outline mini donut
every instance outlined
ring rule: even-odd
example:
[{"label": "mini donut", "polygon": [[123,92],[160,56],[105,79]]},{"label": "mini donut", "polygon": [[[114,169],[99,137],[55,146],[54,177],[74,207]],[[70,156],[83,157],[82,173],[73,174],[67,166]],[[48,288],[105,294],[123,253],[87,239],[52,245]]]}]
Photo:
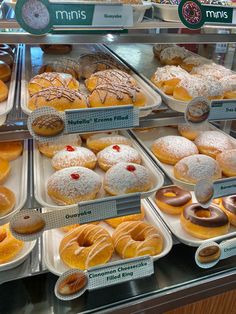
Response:
[{"label": "mini donut", "polygon": [[154,56],[158,58],[159,59],[160,59],[160,55],[161,51],[162,51],[167,48],[171,47],[175,47],[177,45],[169,44],[155,44],[153,47],[153,52]]},{"label": "mini donut", "polygon": [[206,64],[211,64],[212,62],[211,60],[198,56],[197,56],[191,55],[193,56],[189,56],[183,60],[183,61],[180,65],[182,68],[188,72],[191,72],[194,67],[200,66]]},{"label": "mini donut", "polygon": [[111,167],[106,173],[104,178],[103,185],[105,191],[111,195],[119,195],[138,192],[144,192],[149,190],[152,188],[153,184],[150,171],[143,166],[137,164],[121,162]]},{"label": "mini donut", "polygon": [[200,153],[203,154],[207,155],[213,158],[216,158],[217,154],[218,154],[227,150],[230,150],[234,148],[234,147],[229,137],[218,131],[206,131],[199,134],[199,135],[195,140],[195,144],[196,144],[198,148]]},{"label": "mini donut", "polygon": [[94,169],[96,165],[97,159],[96,155],[90,150],[86,148],[82,147],[67,145],[64,149],[56,153],[52,159],[52,165],[54,169],[59,170],[70,167],[79,166],[91,169]]},{"label": "mini donut", "polygon": [[137,214],[134,214],[126,216],[119,217],[105,220],[105,222],[113,228],[115,228],[121,224],[121,223],[131,221],[138,221],[143,220],[145,216],[145,212],[143,207],[141,205],[141,213]]},{"label": "mini donut", "polygon": [[131,258],[146,255],[152,256],[157,255],[161,253],[163,249],[163,239],[162,235],[158,229],[151,225],[147,223],[138,221],[134,221],[130,222],[124,222],[117,227],[112,235],[113,242],[114,244],[115,250],[121,258]]},{"label": "mini donut", "polygon": [[208,64],[204,64],[200,66],[194,67],[193,68],[191,72],[191,74],[195,74],[205,77],[203,78],[210,77],[216,80],[219,80],[224,77],[232,75],[233,73],[232,71],[218,64],[212,63]]},{"label": "mini donut", "polygon": [[224,99],[236,99],[236,74],[234,74],[233,75],[222,77],[220,80],[221,85],[222,83],[224,94]]},{"label": "mini donut", "polygon": [[0,156],[0,184],[4,183],[8,177],[10,173],[11,167],[9,162],[7,161],[9,160],[2,159]]},{"label": "mini donut", "polygon": [[4,50],[0,49],[0,61],[1,61],[5,62],[10,68],[13,64],[13,59],[12,55],[7,52],[8,51],[2,51]]},{"label": "mini donut", "polygon": [[230,149],[232,150],[227,150],[220,153],[216,155],[216,160],[219,164],[221,168],[224,175],[228,177],[231,177],[236,176],[236,149]]},{"label": "mini donut", "polygon": [[3,80],[1,81],[6,82],[10,80],[11,74],[11,69],[9,65],[3,61],[0,60],[0,80]]},{"label": "mini donut", "polygon": [[236,195],[230,195],[232,196],[223,197],[221,201],[221,207],[228,217],[229,220],[232,225],[236,227]]},{"label": "mini donut", "polygon": [[183,137],[179,136],[169,135],[170,136],[165,136],[155,140],[151,147],[151,149],[154,155],[162,162],[168,164],[174,165],[180,160],[185,157],[196,154],[198,154],[198,150],[195,144],[189,140]]},{"label": "mini donut", "polygon": [[39,232],[43,230],[46,224],[42,217],[41,218],[41,214],[37,212],[32,210],[32,214],[28,212],[23,215],[23,214],[19,217],[11,222],[11,230],[15,232],[22,235],[31,235]]},{"label": "mini donut", "polygon": [[181,135],[182,136],[192,141],[194,141],[196,138],[200,133],[201,132],[208,130],[210,128],[206,125],[191,125],[187,123],[183,124],[179,124],[178,127],[178,131]]},{"label": "mini donut", "polygon": [[104,264],[108,262],[112,256],[114,249],[112,239],[108,232],[102,227],[97,225],[86,224],[78,227],[64,237],[61,242],[59,247],[59,251],[60,257],[65,264],[71,268],[74,268],[84,270],[94,266]]},{"label": "mini donut", "polygon": [[155,201],[160,210],[161,210],[166,213],[172,215],[178,215],[182,213],[184,207],[192,203],[192,198],[191,193],[180,188],[176,186],[171,186],[167,187],[164,187],[160,189],[156,192],[155,199]]},{"label": "mini donut", "polygon": [[93,151],[93,152],[97,153],[107,147],[111,145],[115,145],[115,144],[119,145],[122,144],[130,146],[132,146],[132,144],[130,140],[124,136],[115,134],[112,132],[111,134],[103,133],[94,134],[88,138],[86,143],[87,147]]},{"label": "mini donut", "polygon": [[97,194],[100,189],[102,185],[101,179],[99,175],[93,171],[87,168],[81,167],[70,167],[58,171],[51,175],[47,183],[47,187],[48,195],[59,205],[69,205],[78,203],[84,201],[95,199]]},{"label": "mini donut", "polygon": [[0,264],[3,264],[8,262],[14,259],[17,255],[22,250],[24,246],[24,242],[15,238],[11,233],[9,229],[9,224],[4,224],[6,225],[0,226]]},{"label": "mini donut", "polygon": [[13,57],[14,57],[14,53],[12,49],[12,47],[11,47],[7,44],[0,44],[0,51],[4,51],[8,53]]},{"label": "mini donut", "polygon": [[197,258],[198,259],[200,263],[211,263],[219,259],[221,254],[220,248],[216,245],[212,245],[204,248],[199,251]]},{"label": "mini donut", "polygon": [[0,186],[0,217],[2,217],[6,215],[12,211],[15,205],[16,200],[14,192],[7,188],[8,187]]},{"label": "mini donut", "polygon": [[181,225],[185,231],[194,237],[202,239],[207,239],[220,236],[226,234],[229,229],[229,221],[227,215],[216,205],[212,204],[207,208],[201,207],[199,203],[194,203],[185,207],[181,215],[180,220]]},{"label": "mini donut", "polygon": [[82,272],[78,272],[78,271],[75,273],[73,273],[67,276],[61,280],[59,284],[57,289],[59,293],[59,294],[67,296],[70,295],[80,292],[83,288],[85,288],[88,283],[88,281],[87,276]]},{"label": "mini donut", "polygon": [[129,162],[134,163],[141,164],[142,160],[140,154],[133,148],[127,145],[123,145],[123,144],[118,145],[116,144],[117,145],[112,145],[107,147],[98,153],[97,157],[98,159],[98,163],[99,167],[105,171],[109,169],[114,165],[120,162]]},{"label": "mini donut", "polygon": [[219,164],[212,158],[208,156],[204,155],[197,154],[195,155],[189,156],[184,158],[177,163],[174,167],[174,175],[176,179],[189,183],[195,184],[199,181],[203,179],[207,179],[211,181],[214,181],[221,178],[221,170]]},{"label": "mini donut", "polygon": [[0,102],[1,102],[5,101],[8,97],[9,90],[7,85],[1,80],[0,81]]},{"label": "mini donut", "polygon": [[23,146],[21,141],[13,141],[11,142],[0,142],[0,154],[1,158],[6,160],[11,161],[16,159],[21,155],[23,150]]},{"label": "mini donut", "polygon": [[172,47],[168,47],[162,50],[160,54],[160,60],[162,64],[167,65],[173,65],[177,66],[181,64],[186,57],[190,55],[190,52],[183,47],[178,46],[174,46]]}]

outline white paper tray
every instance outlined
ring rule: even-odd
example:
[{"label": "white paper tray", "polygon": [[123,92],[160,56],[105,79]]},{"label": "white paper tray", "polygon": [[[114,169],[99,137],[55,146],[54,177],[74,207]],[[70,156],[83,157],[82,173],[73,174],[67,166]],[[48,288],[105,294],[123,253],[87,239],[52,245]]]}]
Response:
[{"label": "white paper tray", "polygon": [[9,176],[5,182],[2,184],[13,191],[15,195],[16,199],[16,203],[13,211],[6,215],[2,217],[0,217],[0,225],[2,225],[8,222],[9,222],[10,218],[20,210],[24,205],[26,201],[27,197],[27,185],[28,163],[28,142],[24,140],[23,154],[15,160],[10,162],[11,167],[11,171]]},{"label": "white paper tray", "polygon": [[[155,202],[155,197],[153,196],[149,198],[149,199],[156,210],[160,216],[166,224],[172,233],[177,237],[179,241],[189,246],[192,246],[197,247],[201,245],[203,243],[210,240],[213,241],[222,241],[226,239],[231,238],[236,236],[236,228],[231,225],[228,233],[224,235],[205,240],[199,239],[195,237],[192,236],[183,229],[180,223],[180,216],[178,215],[169,215],[161,211],[158,207]],[[193,192],[191,192],[192,196],[192,199],[193,203],[197,203],[196,199]]]},{"label": "white paper tray", "polygon": [[[40,48],[36,47],[32,48],[26,46],[26,50],[23,56],[22,78],[21,85],[21,107],[24,113],[28,115],[32,112],[27,106],[29,97],[27,86],[31,78],[38,74],[38,70],[42,65],[56,60],[62,56],[48,54],[44,54]],[[132,77],[136,80],[143,91],[147,98],[147,105],[143,107],[139,108],[139,116],[146,116],[152,112],[152,110],[161,105],[162,100],[160,96],[156,94],[150,86],[138,75],[131,71]],[[105,52],[111,55],[122,64],[121,60],[117,58],[107,49],[103,46],[95,45],[75,45],[73,48],[71,53],[64,56],[66,58],[78,58],[80,54],[101,51]],[[83,87],[83,83],[81,83],[80,86],[81,91],[85,92],[87,88]]]},{"label": "white paper tray", "polygon": [[[44,262],[49,271],[56,275],[60,276],[61,274],[70,268],[64,264],[61,260],[59,254],[59,248],[60,242],[65,235],[66,234],[58,229],[53,229],[44,232],[43,237],[43,256]],[[144,221],[150,223],[160,229],[164,239],[164,249],[159,255],[153,256],[153,260],[155,261],[163,257],[168,254],[172,247],[172,241],[171,234],[158,217],[154,211],[147,202],[147,201],[143,199],[142,204],[144,207],[145,213],[145,217]],[[104,227],[111,235],[114,229],[104,222],[100,222],[99,225]],[[113,262],[121,259],[115,252],[110,262]],[[43,209],[44,212],[48,210]]]},{"label": "white paper tray", "polygon": [[[74,205],[62,206],[58,205],[48,196],[46,187],[49,177],[55,172],[51,164],[51,159],[46,157],[40,153],[35,144],[34,153],[34,180],[35,198],[42,206],[55,209],[59,209],[65,208],[74,207]],[[163,185],[164,179],[161,173],[155,166],[148,156],[140,147],[130,136],[126,131],[120,131],[120,133],[130,139],[134,148],[139,152],[142,158],[142,165],[146,166],[149,169],[152,176],[153,184],[153,188],[146,192],[141,192],[141,198],[147,198]],[[97,199],[107,197],[109,197],[101,187],[101,190],[99,191]],[[104,176],[105,172],[97,166],[95,170],[99,175]]]},{"label": "white paper tray", "polygon": [[178,13],[178,6],[176,5],[166,4],[162,4],[153,2],[154,12],[154,17],[156,17],[164,21],[176,22],[180,22],[179,16]]}]

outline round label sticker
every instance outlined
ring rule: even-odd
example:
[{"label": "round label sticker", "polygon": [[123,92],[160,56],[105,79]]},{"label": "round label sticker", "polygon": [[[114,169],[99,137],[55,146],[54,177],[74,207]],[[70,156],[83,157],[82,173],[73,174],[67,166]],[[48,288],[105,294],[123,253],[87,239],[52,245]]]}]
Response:
[{"label": "round label sticker", "polygon": [[209,207],[214,195],[214,186],[212,182],[204,179],[199,181],[196,183],[194,191],[195,192],[195,196],[197,200],[201,205],[203,207]]},{"label": "round label sticker", "polygon": [[190,29],[196,29],[201,28],[204,24],[205,20],[203,10],[201,3],[196,0],[182,0],[179,5],[178,7],[178,11],[179,17],[181,21],[184,25]]},{"label": "round label sticker", "polygon": [[201,245],[200,245],[195,254],[195,260],[197,265],[202,268],[210,268],[216,265],[220,259],[221,257],[221,249],[219,245],[215,242],[207,242],[209,243],[204,243]]},{"label": "round label sticker", "polygon": [[208,121],[208,119],[210,112],[210,101],[208,100],[204,97],[197,97],[192,100],[189,103],[186,109],[185,114],[185,119],[187,123],[192,124],[200,124]]}]

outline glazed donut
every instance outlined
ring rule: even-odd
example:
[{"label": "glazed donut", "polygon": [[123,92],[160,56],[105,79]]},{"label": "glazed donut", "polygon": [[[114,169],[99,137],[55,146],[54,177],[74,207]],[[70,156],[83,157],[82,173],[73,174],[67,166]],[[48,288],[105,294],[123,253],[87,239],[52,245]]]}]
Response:
[{"label": "glazed donut", "polygon": [[198,150],[195,144],[189,140],[183,137],[179,136],[170,135],[168,136],[164,136],[154,141],[154,142],[151,147],[151,149],[154,155],[162,162],[168,164],[174,165],[180,160],[185,157],[196,154],[198,154]]},{"label": "glazed donut", "polygon": [[59,170],[65,168],[78,166],[88,168],[90,169],[94,169],[96,165],[97,159],[96,155],[90,150],[86,148],[82,147],[67,145],[64,149],[56,153],[52,159],[52,165],[54,169]]},{"label": "glazed donut", "polygon": [[227,150],[230,150],[234,148],[234,147],[229,137],[218,131],[206,131],[199,134],[199,135],[195,140],[195,144],[196,144],[198,148],[200,153],[203,154],[207,155],[213,158],[216,158],[217,154],[218,154]]},{"label": "glazed donut", "polygon": [[1,102],[5,101],[8,97],[9,90],[7,85],[1,80],[0,81],[0,102]]},{"label": "glazed donut", "polygon": [[145,212],[143,207],[141,205],[141,213],[137,214],[134,214],[126,216],[119,217],[105,220],[105,222],[113,228],[115,228],[121,224],[121,223],[131,221],[138,221],[143,220],[145,216]]},{"label": "glazed donut", "polygon": [[0,226],[0,264],[3,264],[8,262],[14,259],[19,252],[23,249],[24,243],[24,242],[15,238],[14,238],[9,229],[9,224],[4,224],[6,225]]},{"label": "glazed donut", "polygon": [[221,207],[228,217],[229,220],[232,225],[236,227],[236,195],[230,195],[232,196],[223,197],[221,201]]},{"label": "glazed donut", "polygon": [[10,54],[6,51],[4,51],[0,49],[0,61],[1,61],[5,62],[10,68],[13,64],[13,58],[11,54]]},{"label": "glazed donut", "polygon": [[197,154],[195,155],[189,156],[184,158],[177,163],[174,167],[174,175],[176,179],[189,183],[195,184],[199,181],[203,179],[207,179],[213,181],[214,181],[221,178],[221,170],[219,164],[212,158],[208,156],[204,155]]},{"label": "glazed donut", "polygon": [[166,213],[172,215],[178,215],[182,213],[184,207],[192,203],[192,198],[191,193],[180,188],[176,186],[170,186],[168,187],[163,187],[157,191],[155,197],[155,201],[160,210],[161,210]]},{"label": "glazed donut", "polygon": [[114,196],[119,195],[138,192],[144,192],[150,190],[153,186],[153,184],[150,171],[143,166],[137,164],[121,162],[113,166],[106,172],[103,183],[103,187],[107,193]]},{"label": "glazed donut", "polygon": [[9,65],[3,61],[0,60],[0,80],[3,80],[1,81],[6,82],[10,80],[11,74],[11,69]]},{"label": "glazed donut", "polygon": [[88,282],[87,276],[82,272],[78,273],[78,272],[74,273],[73,273],[67,276],[59,283],[58,287],[57,291],[58,289],[59,294],[64,295],[71,295],[77,293],[83,289],[84,288],[85,288]]},{"label": "glazed donut", "polygon": [[17,159],[21,154],[23,150],[23,146],[21,141],[13,141],[11,142],[0,142],[0,154],[1,158],[6,160],[11,161]]},{"label": "glazed donut", "polygon": [[7,44],[0,44],[0,51],[4,51],[8,53],[13,57],[14,57],[14,53],[12,49],[12,47],[11,47]]},{"label": "glazed donut", "polygon": [[199,251],[197,258],[198,259],[200,263],[211,263],[219,259],[221,254],[220,248],[219,247],[215,245],[211,245],[204,248]]},{"label": "glazed donut", "polygon": [[14,192],[7,188],[8,187],[0,186],[0,217],[2,217],[6,215],[12,211],[15,205],[15,203],[16,201]]},{"label": "glazed donut", "polygon": [[64,237],[61,242],[59,247],[59,251],[60,257],[65,264],[70,267],[79,269],[84,270],[94,266],[103,264],[107,263],[110,259],[113,253],[114,249],[112,239],[108,232],[100,226],[96,225],[86,224],[87,225],[82,225],[75,229]]},{"label": "glazed donut", "polygon": [[160,60],[162,64],[167,65],[177,65],[175,66],[182,64],[183,60],[188,56],[190,55],[190,52],[183,47],[177,46],[171,46],[173,47],[168,47],[162,50],[160,54]]},{"label": "glazed donut", "polygon": [[97,194],[100,189],[102,184],[101,179],[99,175],[93,171],[87,168],[81,167],[70,167],[58,171],[51,175],[52,176],[48,179],[47,186],[48,195],[59,205],[69,205],[78,203],[78,202],[95,199]]},{"label": "glazed donut", "polygon": [[236,149],[230,149],[232,150],[227,150],[220,153],[216,155],[216,160],[219,164],[221,168],[224,175],[228,177],[236,176]]},{"label": "glazed donut", "polygon": [[227,215],[217,206],[213,204],[206,208],[201,207],[199,203],[194,203],[185,207],[181,215],[180,219],[181,225],[185,231],[194,237],[202,239],[207,239],[218,236],[223,235],[227,233],[229,229],[229,223]]},{"label": "glazed donut", "polygon": [[6,181],[6,180],[8,177],[10,173],[11,168],[10,164],[7,160],[0,158],[0,184],[1,184]]},{"label": "glazed donut", "polygon": [[109,169],[113,166],[120,162],[124,162],[141,164],[142,160],[140,154],[133,148],[127,145],[123,145],[123,144],[118,145],[116,144],[117,145],[112,145],[107,147],[98,153],[97,157],[98,159],[98,163],[99,167],[105,171]]},{"label": "glazed donut", "polygon": [[222,84],[224,93],[224,98],[227,99],[236,99],[236,88],[235,84],[236,80],[236,74],[232,74],[234,75],[227,76],[220,79],[220,83]]},{"label": "glazed donut", "polygon": [[45,226],[46,223],[45,222],[41,216],[41,214],[37,212],[32,210],[32,214],[28,212],[21,216],[11,222],[11,227],[13,231],[19,234],[24,235],[31,235],[39,232],[43,230]]},{"label": "glazed donut", "polygon": [[138,221],[134,221],[132,222],[124,222],[117,227],[112,235],[113,242],[114,244],[115,250],[121,258],[131,258],[139,256],[148,255],[152,256],[157,255],[161,253],[163,249],[163,239],[162,235],[158,229],[151,225],[147,223]]},{"label": "glazed donut", "polygon": [[224,77],[232,75],[233,73],[232,71],[218,64],[212,63],[208,64],[204,64],[200,66],[194,67],[191,72],[191,74],[195,74],[205,77],[203,78],[210,77],[214,79],[219,80]]},{"label": "glazed donut", "polygon": [[191,72],[194,67],[200,66],[206,64],[210,64],[213,62],[210,60],[199,56],[195,56],[193,55],[184,59],[182,63],[180,65],[182,68],[188,72]]},{"label": "glazed donut", "polygon": [[162,50],[163,50],[170,47],[176,47],[176,45],[172,44],[155,44],[153,47],[153,52],[154,56],[158,58],[158,59],[160,58],[160,54]]},{"label": "glazed donut", "polygon": [[181,135],[182,136],[192,141],[194,141],[196,138],[200,133],[201,132],[208,130],[209,128],[208,126],[204,124],[205,125],[191,125],[186,123],[184,124],[179,124],[178,127],[178,131]]}]

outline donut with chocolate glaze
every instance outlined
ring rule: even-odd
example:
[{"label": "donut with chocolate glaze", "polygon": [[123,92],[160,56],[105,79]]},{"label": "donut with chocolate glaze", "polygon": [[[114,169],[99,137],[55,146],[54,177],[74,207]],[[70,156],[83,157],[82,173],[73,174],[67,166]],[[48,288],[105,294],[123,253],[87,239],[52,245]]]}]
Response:
[{"label": "donut with chocolate glaze", "polygon": [[223,197],[222,200],[221,207],[222,209],[226,214],[227,215],[230,222],[233,226],[236,226],[236,195],[230,195],[232,196]]},{"label": "donut with chocolate glaze", "polygon": [[211,245],[211,246],[206,247],[200,250],[198,254],[197,259],[198,259],[200,263],[211,263],[219,259],[221,254],[221,252],[219,247],[215,245]]},{"label": "donut with chocolate glaze", "polygon": [[211,204],[208,208],[204,208],[198,203],[193,203],[193,204],[186,206],[183,211],[181,215],[180,220],[182,226],[187,233],[194,237],[202,239],[207,239],[215,237],[226,234],[229,229],[229,221],[227,215],[217,205]]},{"label": "donut with chocolate glaze", "polygon": [[177,215],[182,213],[184,207],[192,203],[192,198],[191,193],[180,188],[176,186],[168,186],[170,187],[165,187],[161,188],[156,192],[155,201],[160,210],[161,210],[166,213],[172,215]]}]

